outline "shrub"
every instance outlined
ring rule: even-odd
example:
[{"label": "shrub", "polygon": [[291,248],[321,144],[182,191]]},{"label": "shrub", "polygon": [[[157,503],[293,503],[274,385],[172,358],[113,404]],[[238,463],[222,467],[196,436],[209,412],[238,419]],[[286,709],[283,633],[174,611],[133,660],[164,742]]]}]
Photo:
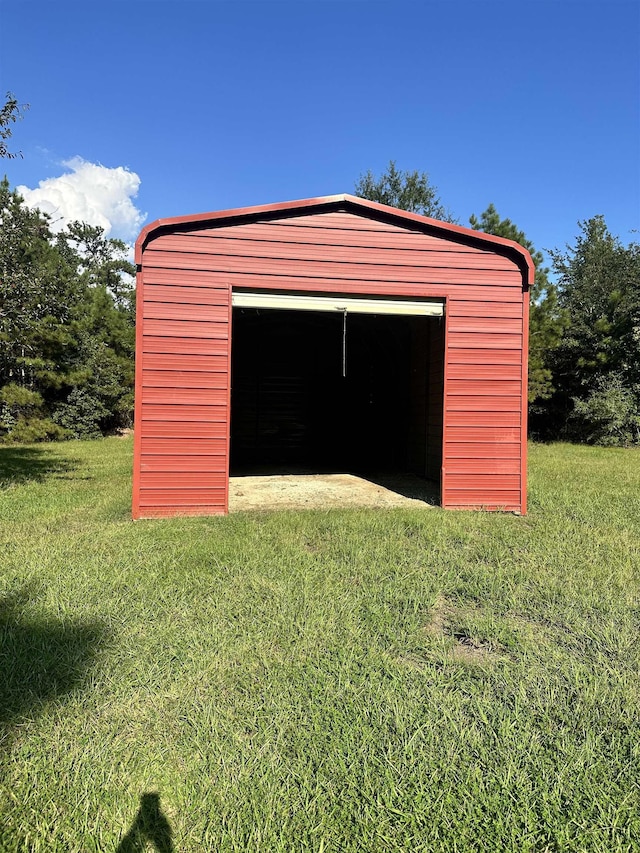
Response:
[{"label": "shrub", "polygon": [[595,389],[585,399],[573,398],[574,408],[569,420],[568,428],[573,437],[590,443],[610,446],[636,444],[640,443],[640,389],[633,389],[624,384],[622,377],[616,374],[598,378]]},{"label": "shrub", "polygon": [[2,439],[3,443],[35,443],[45,441],[52,441],[65,439],[70,437],[70,432],[47,418],[35,417],[28,418],[20,416],[15,423]]},{"label": "shrub", "polygon": [[3,415],[6,410],[9,417],[16,418],[21,415],[26,415],[38,410],[43,406],[43,399],[40,394],[27,388],[14,383],[10,383],[0,388],[0,401],[3,407]]},{"label": "shrub", "polygon": [[67,401],[58,408],[54,415],[55,421],[71,435],[76,438],[98,438],[102,436],[101,423],[108,417],[110,413],[103,403],[98,394],[92,387],[74,387],[69,394]]},{"label": "shrub", "polygon": [[6,435],[11,434],[19,422],[35,418],[40,415],[44,400],[40,394],[15,383],[10,383],[0,388],[0,431]]}]

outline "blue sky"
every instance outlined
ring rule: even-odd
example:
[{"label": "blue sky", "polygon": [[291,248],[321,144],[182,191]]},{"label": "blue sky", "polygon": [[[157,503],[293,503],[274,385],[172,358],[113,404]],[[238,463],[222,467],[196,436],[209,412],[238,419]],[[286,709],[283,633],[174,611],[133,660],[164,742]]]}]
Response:
[{"label": "blue sky", "polygon": [[562,246],[578,233],[577,220],[603,213],[612,232],[628,242],[640,224],[640,2],[568,0],[454,2],[350,0],[249,1],[159,0],[44,2],[0,0],[2,39],[0,86],[31,105],[10,141],[25,157],[2,164],[11,184],[32,191],[49,179],[35,199],[53,193],[52,208],[105,219],[114,234],[132,240],[143,220],[352,191],[359,174],[369,169],[379,174],[392,157],[401,169],[427,171],[445,204],[463,224],[493,201],[501,215],[513,219],[541,249]]}]

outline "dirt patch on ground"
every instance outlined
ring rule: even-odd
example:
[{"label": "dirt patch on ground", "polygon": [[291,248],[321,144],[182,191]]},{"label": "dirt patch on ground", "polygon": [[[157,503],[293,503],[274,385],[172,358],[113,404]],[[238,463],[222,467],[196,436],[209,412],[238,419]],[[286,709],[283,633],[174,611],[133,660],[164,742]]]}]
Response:
[{"label": "dirt patch on ground", "polygon": [[377,476],[373,479],[345,473],[323,474],[289,474],[234,476],[230,477],[229,496],[229,511],[292,509],[323,509],[345,507],[376,507],[381,508],[402,507],[426,508],[439,504],[436,484],[413,475]]},{"label": "dirt patch on ground", "polygon": [[462,662],[485,662],[495,658],[498,651],[497,647],[484,639],[474,637],[465,629],[455,627],[463,613],[455,610],[443,596],[439,594],[432,609],[430,619],[425,628],[426,632],[433,637],[447,637],[455,641],[449,649],[449,653],[454,660]]}]

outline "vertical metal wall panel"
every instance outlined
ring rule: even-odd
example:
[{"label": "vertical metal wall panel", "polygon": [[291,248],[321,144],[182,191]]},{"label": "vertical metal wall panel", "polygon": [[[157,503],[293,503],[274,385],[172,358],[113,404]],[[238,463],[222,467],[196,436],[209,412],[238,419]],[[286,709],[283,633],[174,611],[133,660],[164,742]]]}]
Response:
[{"label": "vertical metal wall panel", "polygon": [[[523,303],[507,311],[520,316],[505,318],[503,306],[498,303],[466,299],[462,286],[459,299],[453,295],[448,304],[450,333],[446,355],[448,380],[446,385],[445,404],[449,429],[445,438],[444,463],[446,477],[442,498],[443,505],[450,508],[481,507],[522,512],[522,455],[523,381],[522,377],[523,343]],[[518,438],[510,443],[511,451],[505,457],[500,433],[496,433],[496,428],[515,427]],[[513,352],[505,365],[505,353]],[[478,351],[484,354],[479,364]]]},{"label": "vertical metal wall panel", "polygon": [[482,507],[524,511],[526,482],[526,367],[528,292],[534,269],[525,250],[504,240],[347,196],[341,196],[158,221],[144,230],[137,244],[138,281],[134,490],[133,517],[221,513],[227,512],[230,408],[231,289],[446,299],[446,324],[435,321],[428,341],[430,385],[426,418],[425,470],[434,478],[443,473],[442,505],[449,508]]},{"label": "vertical metal wall panel", "polygon": [[157,279],[153,272],[147,275],[144,264],[137,280],[137,324],[134,489],[133,514],[136,519],[175,515],[224,514],[227,510],[229,395],[230,287],[221,286],[219,276],[211,272],[199,273],[197,287],[182,285],[183,275],[175,274],[170,285],[151,284]]}]

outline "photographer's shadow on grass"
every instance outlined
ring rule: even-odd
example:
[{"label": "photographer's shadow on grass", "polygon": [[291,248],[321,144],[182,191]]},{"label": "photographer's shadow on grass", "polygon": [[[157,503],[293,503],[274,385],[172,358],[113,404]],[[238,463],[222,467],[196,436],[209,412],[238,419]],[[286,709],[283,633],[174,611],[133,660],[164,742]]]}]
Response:
[{"label": "photographer's shadow on grass", "polygon": [[[47,711],[47,706],[82,688],[107,637],[107,627],[99,620],[62,619],[39,613],[34,606],[44,589],[38,583],[25,583],[13,590],[0,592],[0,751],[9,752],[18,738],[29,737],[19,725],[26,719],[34,720]],[[4,824],[3,831],[19,835],[25,827],[10,827],[10,816],[0,815],[0,825]]]},{"label": "photographer's shadow on grass", "polygon": [[160,798],[157,792],[147,792],[141,796],[140,807],[128,832],[122,839],[115,853],[144,853],[151,848],[158,853],[173,853],[174,849],[170,824],[160,807]]},{"label": "photographer's shadow on grass", "polygon": [[0,446],[0,490],[10,486],[24,484],[30,482],[41,482],[52,477],[65,477],[77,469],[77,464],[75,460],[61,457],[51,450],[32,446],[8,445]]},{"label": "photographer's shadow on grass", "polygon": [[43,589],[38,583],[26,583],[17,589],[0,594],[0,708],[0,725],[5,732],[27,715],[32,718],[50,702],[82,687],[97,654],[106,639],[107,628],[102,621],[60,618],[33,613],[33,604],[42,595]]}]

